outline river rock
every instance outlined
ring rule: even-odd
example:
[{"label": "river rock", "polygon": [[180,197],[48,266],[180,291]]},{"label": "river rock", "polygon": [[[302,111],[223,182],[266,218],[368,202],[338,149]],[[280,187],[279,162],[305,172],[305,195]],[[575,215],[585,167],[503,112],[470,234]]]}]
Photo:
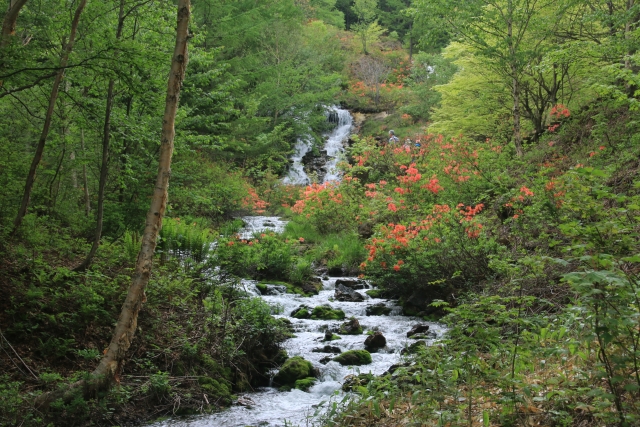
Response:
[{"label": "river rock", "polygon": [[251,408],[255,406],[255,402],[251,399],[248,397],[244,396],[240,396],[236,402],[237,405],[246,407]]},{"label": "river rock", "polygon": [[274,383],[283,386],[294,386],[296,380],[304,379],[309,377],[313,377],[317,376],[317,371],[310,362],[299,356],[295,356],[287,360],[282,366],[277,374],[273,379]]},{"label": "river rock", "polygon": [[334,359],[330,356],[325,356],[327,357],[321,358],[319,362],[324,365],[325,365],[329,362],[333,360]]},{"label": "river rock", "polygon": [[366,307],[366,312],[367,316],[378,315],[389,315],[392,309],[388,307],[383,303],[380,303],[369,306]]},{"label": "river rock", "polygon": [[420,324],[418,325],[414,325],[412,328],[406,335],[409,338],[419,334],[424,334],[428,332],[430,327],[429,326],[429,325]]},{"label": "river rock", "polygon": [[336,309],[332,308],[329,304],[322,304],[324,305],[317,306],[313,309],[310,315],[310,318],[316,320],[343,320],[345,317],[345,313],[340,309]]},{"label": "river rock", "polygon": [[351,317],[348,321],[341,324],[338,333],[345,335],[357,335],[362,334],[363,330],[359,322],[355,317]]},{"label": "river rock", "polygon": [[401,350],[401,354],[403,355],[408,354],[414,354],[418,352],[420,348],[426,348],[428,343],[424,342],[426,341],[420,340]]},{"label": "river rock", "polygon": [[309,319],[311,316],[311,308],[306,305],[302,305],[297,308],[291,312],[290,316],[299,319]]},{"label": "river rock", "polygon": [[364,342],[365,348],[369,351],[377,351],[377,349],[382,348],[386,346],[386,339],[382,333],[377,331],[373,334],[368,336]]},{"label": "river rock", "polygon": [[334,298],[339,301],[355,302],[359,302],[364,301],[364,296],[361,294],[343,285],[336,285],[335,293],[334,294]]},{"label": "river rock", "polygon": [[339,279],[335,281],[336,286],[341,285],[355,290],[360,289],[365,289],[367,286],[365,281],[357,279]]},{"label": "river rock", "polygon": [[339,347],[326,345],[322,347],[312,349],[312,352],[322,353],[326,353],[339,354],[342,352]]},{"label": "river rock", "polygon": [[342,390],[346,392],[353,391],[357,387],[363,387],[367,385],[371,381],[376,377],[372,374],[368,373],[362,373],[357,375],[353,374],[347,375],[344,379],[343,385],[342,386]]},{"label": "river rock", "polygon": [[365,350],[349,350],[332,359],[344,366],[361,365],[370,364],[372,361],[371,356],[369,352]]},{"label": "river rock", "polygon": [[304,282],[300,287],[305,294],[310,295],[317,295],[322,287],[322,283],[320,279],[318,278],[313,278],[308,281]]}]

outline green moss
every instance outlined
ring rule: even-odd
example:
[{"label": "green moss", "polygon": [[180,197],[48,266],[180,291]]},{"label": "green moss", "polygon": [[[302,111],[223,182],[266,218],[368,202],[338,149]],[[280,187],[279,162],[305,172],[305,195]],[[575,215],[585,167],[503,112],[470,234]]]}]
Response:
[{"label": "green moss", "polygon": [[384,291],[380,289],[371,289],[364,292],[372,298],[382,298],[382,296]]},{"label": "green moss", "polygon": [[231,392],[229,386],[222,381],[219,381],[213,378],[206,376],[198,376],[198,382],[203,390],[205,390],[209,396],[215,399],[220,399],[221,402],[226,405],[230,404],[231,400]]},{"label": "green moss", "polygon": [[274,280],[272,280],[265,282],[261,282],[256,285],[261,292],[263,292],[259,285],[263,285],[266,290],[266,284],[283,286],[286,288],[286,292],[291,294],[295,294],[307,297],[311,295],[304,292],[302,288],[293,284],[286,282]]},{"label": "green moss", "polygon": [[295,385],[294,388],[304,391],[306,391],[314,385],[317,380],[313,377],[307,377],[309,378],[300,379],[295,381]]},{"label": "green moss", "polygon": [[293,317],[299,319],[307,319],[311,317],[311,316],[309,312],[306,308],[301,308],[301,309],[295,312],[295,314],[293,314]]},{"label": "green moss", "polygon": [[311,319],[334,320],[341,320],[345,318],[345,313],[340,309],[334,309],[328,305],[322,305],[314,308],[311,314]]},{"label": "green moss", "polygon": [[314,369],[311,363],[299,356],[295,356],[287,360],[283,365],[278,373],[274,378],[274,382],[283,385],[294,385],[297,380],[315,376],[314,375]]},{"label": "green moss", "polygon": [[339,335],[335,334],[332,334],[331,341],[337,340],[341,340],[342,339]]},{"label": "green moss", "polygon": [[267,290],[267,285],[263,283],[258,283],[257,285],[256,283],[256,287],[260,292],[261,294],[265,294]]},{"label": "green moss", "polygon": [[373,361],[369,352],[365,350],[349,350],[335,357],[333,360],[343,365],[364,365],[369,364]]}]

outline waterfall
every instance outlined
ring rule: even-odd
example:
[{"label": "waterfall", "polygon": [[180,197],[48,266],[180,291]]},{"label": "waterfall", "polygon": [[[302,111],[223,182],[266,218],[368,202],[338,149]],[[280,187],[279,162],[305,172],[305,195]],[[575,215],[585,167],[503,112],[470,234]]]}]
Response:
[{"label": "waterfall", "polygon": [[[326,152],[327,160],[322,169],[323,171],[321,178],[322,183],[340,180],[341,176],[337,166],[344,151],[344,141],[349,135],[351,131],[353,120],[348,110],[342,109],[336,106],[327,107],[327,119],[329,123],[335,124],[335,128],[330,133],[323,135],[326,139],[323,151]],[[312,139],[310,135],[305,135],[297,139],[294,149],[294,153],[291,158],[292,164],[287,175],[283,180],[283,184],[306,185],[311,181],[304,169],[303,158],[308,154],[312,147]]]}]

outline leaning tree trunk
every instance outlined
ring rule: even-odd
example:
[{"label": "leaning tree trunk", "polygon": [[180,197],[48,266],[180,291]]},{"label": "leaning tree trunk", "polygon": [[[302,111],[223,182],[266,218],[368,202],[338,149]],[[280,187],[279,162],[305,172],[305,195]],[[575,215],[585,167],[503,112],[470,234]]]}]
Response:
[{"label": "leaning tree trunk", "polygon": [[35,181],[36,171],[39,164],[42,158],[44,148],[49,131],[60,86],[68,60],[70,54],[73,48],[76,32],[81,14],[88,0],[81,0],[76,9],[72,24],[68,42],[65,47],[62,54],[59,69],[54,80],[42,132],[30,168],[26,181],[23,197],[19,211],[15,219],[12,234],[16,232],[20,226],[23,219],[26,214],[33,185]]},{"label": "leaning tree trunk", "polygon": [[97,391],[108,389],[113,382],[117,380],[137,328],[137,318],[142,305],[146,300],[145,289],[149,281],[156,244],[167,202],[168,187],[175,132],[174,126],[180,91],[187,63],[188,24],[190,17],[190,0],[179,0],[176,41],[169,78],[162,129],[158,171],[150,208],[148,212],[140,251],[137,260],[134,276],[119,317],[110,343],[98,366],[88,378],[79,381],[66,388],[39,396],[34,403],[41,409],[46,409],[50,403],[58,399],[70,401],[78,390],[83,390],[86,396]]},{"label": "leaning tree trunk", "polygon": [[25,5],[28,0],[10,0],[8,9],[5,15],[3,22],[2,29],[0,35],[0,49],[1,49],[8,45],[12,37],[15,33],[17,23],[17,19],[21,8]]},{"label": "leaning tree trunk", "polygon": [[[111,114],[113,106],[115,79],[111,77],[108,84],[107,98],[105,112],[105,117],[103,133],[102,152],[101,167],[98,194],[97,219],[92,246],[87,256],[83,262],[74,269],[74,271],[85,271],[91,264],[94,256],[100,244],[104,213],[104,195],[108,173],[108,163],[111,125]],[[123,31],[125,15],[124,12],[124,0],[120,0],[120,4],[118,24],[116,32],[116,40],[120,39]]]}]

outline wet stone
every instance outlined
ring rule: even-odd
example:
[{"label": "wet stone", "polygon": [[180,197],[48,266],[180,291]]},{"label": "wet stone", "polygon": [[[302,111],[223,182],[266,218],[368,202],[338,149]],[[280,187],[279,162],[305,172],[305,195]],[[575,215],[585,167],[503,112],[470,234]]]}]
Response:
[{"label": "wet stone", "polygon": [[374,305],[368,306],[366,308],[366,312],[367,316],[389,315],[392,309],[388,307],[383,303],[379,303]]},{"label": "wet stone", "polygon": [[386,346],[386,339],[382,333],[377,331],[367,337],[364,343],[365,347],[368,351],[375,351]]},{"label": "wet stone", "polygon": [[420,348],[425,348],[427,347],[427,343],[425,341],[421,340],[416,342],[405,348],[401,350],[401,354],[403,355],[408,354],[414,354],[418,352]]},{"label": "wet stone", "polygon": [[338,333],[345,335],[357,335],[362,334],[363,330],[358,320],[354,316],[347,321],[341,324]]},{"label": "wet stone", "polygon": [[324,347],[320,347],[312,349],[312,352],[322,353],[326,353],[339,354],[342,352],[339,347],[326,345]]},{"label": "wet stone", "polygon": [[358,302],[364,301],[364,296],[350,288],[343,285],[336,285],[335,293],[334,294],[334,298],[339,301]]},{"label": "wet stone", "polygon": [[417,335],[423,335],[428,332],[430,328],[429,325],[420,324],[418,325],[414,325],[412,328],[406,335],[409,338],[413,337]]},{"label": "wet stone", "polygon": [[357,279],[338,279],[335,283],[336,286],[341,285],[355,290],[368,288],[367,287],[367,285],[365,281]]}]

